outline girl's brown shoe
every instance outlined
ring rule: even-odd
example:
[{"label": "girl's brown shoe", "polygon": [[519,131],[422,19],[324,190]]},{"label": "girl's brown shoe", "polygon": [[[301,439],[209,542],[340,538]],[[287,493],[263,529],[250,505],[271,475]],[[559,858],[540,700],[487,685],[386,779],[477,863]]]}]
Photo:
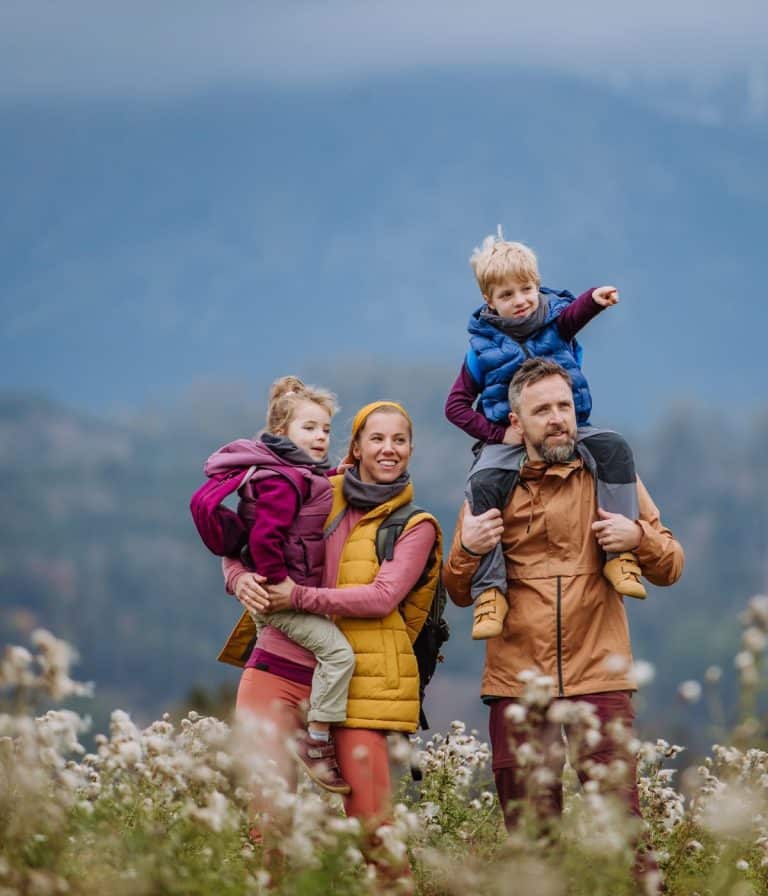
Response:
[{"label": "girl's brown shoe", "polygon": [[349,785],[341,776],[336,755],[334,742],[332,738],[327,742],[314,739],[307,734],[302,734],[297,739],[294,753],[296,758],[311,779],[325,789],[332,793],[347,794],[352,790]]}]

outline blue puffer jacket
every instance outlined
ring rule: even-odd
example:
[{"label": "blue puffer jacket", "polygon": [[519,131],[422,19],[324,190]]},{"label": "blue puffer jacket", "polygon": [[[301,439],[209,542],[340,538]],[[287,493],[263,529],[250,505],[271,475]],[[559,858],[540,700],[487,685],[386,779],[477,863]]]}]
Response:
[{"label": "blue puffer jacket", "polygon": [[488,420],[499,423],[506,422],[509,412],[507,393],[512,376],[526,359],[532,357],[545,357],[556,362],[566,369],[572,378],[575,408],[578,426],[588,422],[592,404],[588,383],[581,369],[582,349],[575,339],[565,343],[559,332],[556,321],[562,310],[576,298],[568,290],[557,291],[542,287],[541,292],[548,296],[548,312],[543,326],[522,343],[518,343],[480,316],[483,306],[475,311],[469,321],[470,347],[465,360],[469,371],[480,388],[479,407]]}]

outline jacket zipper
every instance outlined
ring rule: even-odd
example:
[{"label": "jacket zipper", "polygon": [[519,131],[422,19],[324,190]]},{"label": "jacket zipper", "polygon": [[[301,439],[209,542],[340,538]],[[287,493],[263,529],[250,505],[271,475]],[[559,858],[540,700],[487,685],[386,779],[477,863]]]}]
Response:
[{"label": "jacket zipper", "polygon": [[558,691],[560,697],[564,697],[562,658],[562,612],[561,603],[562,599],[561,586],[561,577],[557,575],[556,612],[556,624],[557,628],[556,637],[557,661]]}]

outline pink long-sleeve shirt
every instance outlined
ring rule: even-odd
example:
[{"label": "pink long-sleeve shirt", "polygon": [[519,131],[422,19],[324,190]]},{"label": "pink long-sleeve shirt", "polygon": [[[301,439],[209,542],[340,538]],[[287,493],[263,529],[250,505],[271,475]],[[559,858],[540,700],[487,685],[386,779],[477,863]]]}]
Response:
[{"label": "pink long-sleeve shirt", "polygon": [[[373,582],[369,584],[335,588],[342,551],[348,537],[365,512],[349,507],[342,520],[326,540],[326,553],[321,587],[297,586],[292,591],[292,602],[295,609],[323,615],[335,615],[362,618],[382,618],[395,609],[413,588],[426,566],[436,535],[434,526],[427,520],[417,523],[396,541],[392,560],[383,562]],[[276,629],[266,625],[262,630],[255,647],[290,662],[310,668],[315,667],[314,655],[298,645]],[[232,595],[238,578],[248,571],[239,560],[224,557],[223,562],[226,590]]]}]

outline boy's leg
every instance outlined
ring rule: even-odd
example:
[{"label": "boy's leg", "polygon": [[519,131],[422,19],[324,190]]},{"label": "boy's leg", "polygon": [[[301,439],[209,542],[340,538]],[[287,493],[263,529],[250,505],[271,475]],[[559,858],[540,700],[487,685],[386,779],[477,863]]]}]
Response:
[{"label": "boy's leg", "polygon": [[267,617],[268,622],[314,655],[317,661],[313,676],[308,717],[309,727],[308,737],[299,739],[296,755],[312,779],[331,792],[349,793],[349,786],[340,775],[333,742],[329,733],[329,723],[345,721],[349,685],[355,666],[354,652],[343,634],[333,622],[324,616],[283,610]]},{"label": "boy's leg", "polygon": [[[639,505],[637,491],[637,478],[633,452],[626,440],[617,432],[590,427],[579,427],[578,440],[579,451],[592,470],[596,483],[598,506],[609,512],[622,514],[633,521],[639,517]],[[619,593],[632,597],[645,598],[646,592],[640,580],[640,569],[634,554],[630,552],[620,554],[606,553],[607,562],[603,572]]]},{"label": "boy's leg", "polygon": [[[494,507],[502,511],[517,481],[523,453],[522,446],[484,445],[470,472],[465,491],[469,506],[473,514],[478,515]],[[473,639],[486,639],[500,634],[508,606],[506,598],[507,590],[506,567],[502,548],[500,543],[482,558],[471,584],[471,595],[476,608],[472,635]]]}]

